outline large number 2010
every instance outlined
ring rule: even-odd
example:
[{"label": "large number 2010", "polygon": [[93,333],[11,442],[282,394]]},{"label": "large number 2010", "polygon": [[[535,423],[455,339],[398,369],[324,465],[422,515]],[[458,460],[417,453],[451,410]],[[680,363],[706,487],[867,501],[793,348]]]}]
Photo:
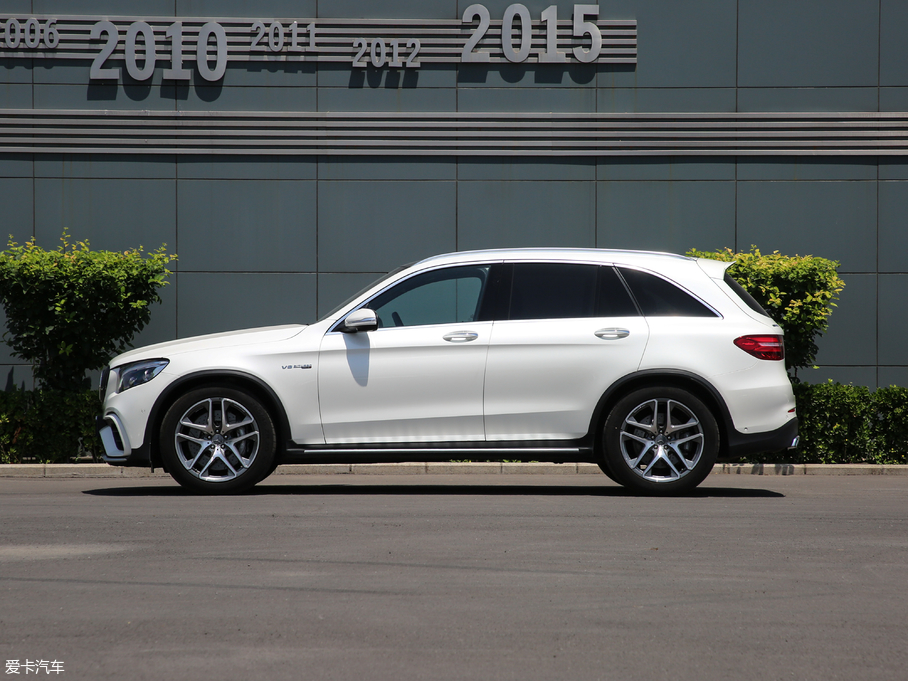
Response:
[{"label": "large number 2010", "polygon": [[[147,22],[139,21],[130,25],[126,33],[125,54],[126,69],[130,77],[138,81],[148,80],[153,74],[157,60],[156,41],[153,29]],[[221,79],[226,71],[228,47],[226,33],[223,27],[215,22],[208,22],[200,28],[197,42],[196,61],[199,73],[203,79],[214,82]],[[91,39],[100,39],[106,34],[105,44],[91,65],[90,79],[115,80],[120,76],[117,69],[104,67],[105,62],[110,58],[119,43],[120,35],[117,26],[109,21],[99,21],[91,29]],[[171,43],[170,68],[163,70],[163,78],[174,80],[189,80],[192,72],[183,68],[183,31],[181,22],[176,22],[166,29],[165,34]],[[209,60],[209,44],[213,38],[215,51],[213,68]],[[144,46],[144,58],[140,61],[138,50],[140,39]]]},{"label": "large number 2010", "polygon": [[[512,4],[504,12],[501,30],[501,46],[505,57],[509,62],[519,63],[525,61],[530,53],[532,36],[531,15],[524,4]],[[598,25],[586,18],[598,16],[599,5],[574,5],[573,26],[573,36],[582,38],[588,35],[590,42],[589,50],[579,46],[573,48],[573,56],[579,61],[585,63],[593,62],[600,57],[602,38]],[[491,21],[489,10],[481,4],[473,4],[465,9],[462,19],[463,23],[472,23],[477,17],[480,21],[462,50],[461,62],[490,62],[490,53],[476,50],[477,45],[489,29]],[[541,20],[546,26],[545,49],[539,53],[538,60],[542,63],[562,63],[567,61],[567,55],[557,50],[557,6],[551,5],[541,13]],[[518,47],[514,45],[515,23],[520,24],[520,41]]]}]

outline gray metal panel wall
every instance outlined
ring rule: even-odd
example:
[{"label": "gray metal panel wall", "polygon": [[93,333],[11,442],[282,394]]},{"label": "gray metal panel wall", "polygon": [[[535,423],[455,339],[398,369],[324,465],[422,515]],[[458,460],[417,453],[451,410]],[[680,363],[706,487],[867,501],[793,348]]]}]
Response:
[{"label": "gray metal panel wall", "polygon": [[[0,190],[7,233],[52,247],[63,229],[99,248],[156,247],[164,242],[181,256],[162,305],[137,343],[246,326],[311,320],[392,266],[440,251],[495,246],[566,245],[673,250],[731,248],[818,254],[839,260],[847,284],[808,380],[840,379],[873,386],[908,382],[908,351],[901,302],[908,293],[908,46],[908,13],[902,0],[840,0],[791,4],[782,0],[615,0],[601,5],[601,19],[637,21],[637,64],[424,64],[419,70],[354,69],[347,63],[230,62],[222,82],[164,80],[160,65],[149,81],[90,82],[88,61],[12,58],[0,47]],[[184,17],[308,17],[458,20],[472,0],[333,0],[264,0],[255,4],[231,0],[14,0],[3,5],[3,17],[47,14]],[[0,360],[18,383],[31,375],[3,350]],[[500,19],[510,0],[486,0],[493,19]],[[524,2],[536,18],[553,0]],[[574,3],[558,1],[559,19],[570,18]],[[216,133],[225,127],[238,132],[228,143]],[[143,139],[161,142],[150,155]]]}]

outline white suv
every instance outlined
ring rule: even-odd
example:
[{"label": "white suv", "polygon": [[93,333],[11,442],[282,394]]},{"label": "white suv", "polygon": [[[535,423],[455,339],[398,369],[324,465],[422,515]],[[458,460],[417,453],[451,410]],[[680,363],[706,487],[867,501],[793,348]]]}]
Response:
[{"label": "white suv", "polygon": [[433,257],[390,273],[314,324],[272,327],[189,338],[136,349],[115,358],[101,380],[105,411],[98,421],[108,464],[162,466],[182,485],[200,492],[236,492],[256,485],[281,463],[425,461],[465,458],[596,462],[611,479],[640,492],[663,494],[689,491],[702,481],[717,460],[796,446],[797,432],[794,397],[784,368],[782,331],[725,271],[729,263],[656,253],[585,249],[513,249],[455,253]]}]

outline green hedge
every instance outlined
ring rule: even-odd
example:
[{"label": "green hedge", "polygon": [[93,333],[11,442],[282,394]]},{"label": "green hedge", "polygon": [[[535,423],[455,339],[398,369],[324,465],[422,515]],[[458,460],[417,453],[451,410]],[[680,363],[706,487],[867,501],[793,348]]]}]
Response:
[{"label": "green hedge", "polygon": [[797,383],[793,385],[797,404],[800,438],[799,449],[787,452],[762,454],[747,459],[755,463],[849,463],[908,464],[908,388],[892,386],[871,391],[865,387],[830,382],[817,384]]},{"label": "green hedge", "polygon": [[65,463],[89,456],[98,461],[102,446],[95,430],[95,416],[101,412],[101,402],[97,391],[72,392],[51,390],[30,391],[16,389],[0,393],[0,463]]}]

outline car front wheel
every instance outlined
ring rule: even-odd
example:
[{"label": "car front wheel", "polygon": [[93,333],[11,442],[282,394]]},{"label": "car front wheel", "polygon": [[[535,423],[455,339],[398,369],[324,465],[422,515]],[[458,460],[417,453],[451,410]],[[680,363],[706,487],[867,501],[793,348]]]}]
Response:
[{"label": "car front wheel", "polygon": [[179,398],[171,405],[163,420],[160,435],[161,454],[168,471],[178,483],[197,492],[210,493],[240,492],[252,487],[270,473],[275,457],[276,432],[271,417],[259,401],[247,394],[231,388],[212,386],[190,391]]},{"label": "car front wheel", "polygon": [[614,407],[607,418],[603,434],[604,463],[616,481],[630,489],[649,494],[677,494],[690,491],[702,482],[715,464],[719,446],[719,432],[715,417],[701,400],[684,390],[668,387],[639,389],[622,398]]}]

